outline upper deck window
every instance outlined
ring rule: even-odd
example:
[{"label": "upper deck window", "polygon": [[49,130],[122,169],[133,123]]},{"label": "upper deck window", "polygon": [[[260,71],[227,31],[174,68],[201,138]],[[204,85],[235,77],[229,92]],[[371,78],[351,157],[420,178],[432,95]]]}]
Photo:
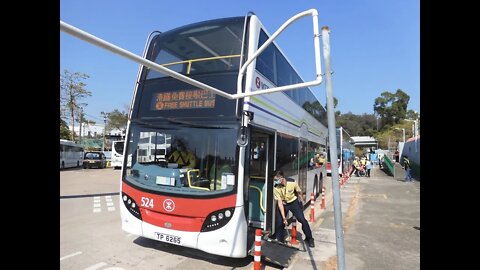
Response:
[{"label": "upper deck window", "polygon": [[[153,38],[148,53],[147,58],[172,70],[186,75],[218,72],[239,69],[240,56],[242,44],[244,17],[233,17],[235,18],[218,19],[189,25],[172,30],[158,35]],[[142,78],[149,79],[165,77],[168,75],[151,70],[147,70]]]}]

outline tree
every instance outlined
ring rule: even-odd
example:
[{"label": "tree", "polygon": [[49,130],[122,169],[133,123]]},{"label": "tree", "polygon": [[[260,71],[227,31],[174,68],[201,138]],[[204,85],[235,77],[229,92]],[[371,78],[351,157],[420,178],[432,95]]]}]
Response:
[{"label": "tree", "polygon": [[[336,108],[338,104],[338,99],[335,97],[333,97],[334,109],[336,109]],[[336,111],[334,110],[335,112],[335,116],[338,117],[342,114],[341,113],[340,110]]]},{"label": "tree", "polygon": [[95,125],[96,123],[95,121],[86,119],[85,116],[85,112],[84,114],[83,110],[79,110],[79,112],[77,116],[76,121],[77,122],[81,125],[80,131],[81,131],[85,128],[91,125]]},{"label": "tree", "polygon": [[81,99],[91,95],[91,92],[86,89],[86,84],[82,81],[90,77],[86,74],[77,72],[72,73],[65,69],[63,74],[60,74],[60,94],[61,110],[68,112],[70,118],[70,122],[72,126],[71,140],[74,141],[74,131],[75,117],[78,113],[79,108],[82,106],[86,106],[86,103],[80,103]]},{"label": "tree", "polygon": [[401,119],[405,119],[408,104],[410,97],[404,92],[400,89],[398,89],[394,94],[387,91],[382,92],[380,97],[376,98],[374,104],[374,111],[381,119],[382,127],[380,128],[391,126],[399,123]]},{"label": "tree", "polygon": [[406,119],[409,119],[414,120],[419,118],[419,114],[415,111],[411,109],[407,111],[406,115]]},{"label": "tree", "polygon": [[347,130],[351,136],[373,136],[376,128],[376,120],[374,115],[370,114],[356,115],[350,112],[348,113],[339,115],[336,122],[337,128],[341,126]]},{"label": "tree", "polygon": [[65,139],[67,140],[71,137],[71,133],[66,122],[61,118],[60,119],[60,139]]},{"label": "tree", "polygon": [[120,112],[117,108],[115,110],[111,112],[106,114],[108,118],[107,126],[106,129],[108,130],[117,129],[121,131],[123,135],[124,134],[126,130],[127,125],[128,117],[127,113],[124,111]]}]

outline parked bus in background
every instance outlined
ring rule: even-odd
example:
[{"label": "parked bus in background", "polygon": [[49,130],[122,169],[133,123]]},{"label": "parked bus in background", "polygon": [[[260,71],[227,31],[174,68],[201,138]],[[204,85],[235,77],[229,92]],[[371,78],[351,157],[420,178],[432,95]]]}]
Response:
[{"label": "parked bus in background", "polygon": [[83,156],[84,150],[83,146],[74,142],[62,139],[60,139],[60,169],[75,167],[80,167],[83,163]]},{"label": "parked bus in background", "polygon": [[[355,157],[355,149],[350,136],[343,128],[344,127],[340,127],[336,129],[337,151],[338,171],[340,176],[343,176],[343,173],[348,173]],[[331,158],[329,148],[327,153],[327,166],[326,170],[328,175],[331,175]]]},{"label": "parked bus in background", "polygon": [[[111,161],[110,166],[114,168],[114,169],[118,169],[122,167],[123,165],[124,158],[123,157],[124,147],[125,143],[123,139],[118,141],[112,141]],[[127,163],[127,167],[131,167],[131,154],[128,158]]]},{"label": "parked bus in background", "polygon": [[[129,233],[164,242],[201,250],[213,254],[229,257],[246,257],[252,249],[255,230],[259,228],[273,234],[275,230],[275,206],[273,195],[273,175],[275,170],[283,170],[285,176],[295,179],[301,188],[305,208],[310,202],[310,193],[319,196],[323,179],[326,175],[325,166],[308,167],[310,153],[319,153],[326,148],[327,121],[325,109],[309,88],[246,97],[232,100],[178,80],[141,65],[137,76],[127,128],[125,153],[132,156],[130,169],[123,166],[121,174],[121,201],[120,206],[122,229]],[[246,70],[241,88],[237,90],[239,67],[270,37],[256,15],[250,13],[243,17],[224,18],[195,23],[164,32],[153,32],[147,40],[143,57],[191,78],[222,90],[230,94],[245,93],[304,82],[275,42],[271,43]],[[176,141],[186,142],[186,147],[195,157],[195,168],[182,167],[180,163],[173,163],[164,159],[169,156]]]}]

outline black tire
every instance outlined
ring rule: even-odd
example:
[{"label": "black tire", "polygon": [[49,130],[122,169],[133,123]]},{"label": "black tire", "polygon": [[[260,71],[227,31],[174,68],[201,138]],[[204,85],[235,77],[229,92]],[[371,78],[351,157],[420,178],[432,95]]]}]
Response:
[{"label": "black tire", "polygon": [[317,198],[318,194],[318,187],[319,183],[318,182],[318,178],[316,174],[314,177],[314,182],[313,187],[314,197]]},{"label": "black tire", "polygon": [[317,194],[321,194],[323,185],[323,176],[321,173],[320,175],[317,187]]}]

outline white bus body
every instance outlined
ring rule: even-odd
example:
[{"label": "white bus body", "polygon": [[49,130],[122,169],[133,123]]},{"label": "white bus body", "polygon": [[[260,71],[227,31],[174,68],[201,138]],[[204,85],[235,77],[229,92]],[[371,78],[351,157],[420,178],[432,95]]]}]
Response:
[{"label": "white bus body", "polygon": [[[221,256],[241,258],[247,256],[256,227],[274,234],[276,206],[273,196],[273,171],[282,170],[286,176],[295,179],[301,188],[305,208],[310,201],[310,195],[319,196],[326,173],[324,165],[317,168],[308,166],[311,154],[323,152],[326,146],[327,128],[326,111],[309,88],[253,96],[238,100],[230,100],[201,88],[189,85],[144,67],[140,66],[128,122],[125,151],[132,155],[131,168],[122,168],[120,213],[123,230],[129,233],[164,242],[196,249]],[[237,92],[237,78],[243,55],[252,55],[270,36],[256,16],[250,13],[246,16],[206,21],[150,36],[143,57],[233,94]],[[273,42],[245,71],[243,90],[246,93],[304,82],[277,45]],[[196,161],[194,168],[181,167],[166,160],[172,150],[172,143],[178,139],[183,139]]]},{"label": "white bus body", "polygon": [[83,162],[83,155],[84,151],[83,146],[82,146],[71,141],[60,139],[60,169],[82,166]]},{"label": "white bus body", "polygon": [[[112,141],[111,161],[111,165],[109,165],[115,169],[120,169],[123,165],[123,161],[124,157],[123,156],[125,143],[123,139],[118,141]],[[128,158],[127,163],[127,167],[131,167],[131,155],[129,155]]]}]

